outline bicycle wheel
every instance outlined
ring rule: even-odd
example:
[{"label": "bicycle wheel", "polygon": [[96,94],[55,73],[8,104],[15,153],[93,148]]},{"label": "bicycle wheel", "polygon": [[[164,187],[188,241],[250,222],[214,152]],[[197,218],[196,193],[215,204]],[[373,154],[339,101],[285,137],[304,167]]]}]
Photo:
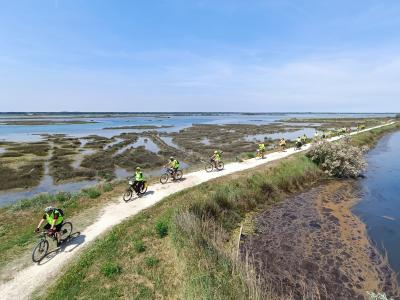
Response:
[{"label": "bicycle wheel", "polygon": [[213,165],[212,163],[207,163],[205,166],[205,168],[206,172],[210,172],[213,171],[214,166]]},{"label": "bicycle wheel", "polygon": [[127,189],[125,193],[123,195],[123,199],[125,202],[129,201],[132,197],[132,189],[128,188],[130,189]]},{"label": "bicycle wheel", "polygon": [[224,169],[224,163],[222,162],[218,162],[217,165],[217,169],[220,171]]},{"label": "bicycle wheel", "polygon": [[47,240],[43,239],[38,242],[38,243],[35,247],[32,253],[32,261],[34,262],[38,262],[42,260],[45,256],[47,253],[49,246],[49,244]]},{"label": "bicycle wheel", "polygon": [[145,184],[143,184],[140,190],[139,196],[140,195],[144,195],[147,191],[147,185]]},{"label": "bicycle wheel", "polygon": [[169,178],[169,174],[167,173],[165,173],[161,175],[160,179],[160,183],[163,184],[167,183]]},{"label": "bicycle wheel", "polygon": [[175,179],[177,180],[181,180],[183,176],[183,171],[181,170],[177,170],[175,175]]},{"label": "bicycle wheel", "polygon": [[61,228],[61,240],[65,240],[69,238],[70,237],[72,233],[73,227],[71,222],[64,222]]}]

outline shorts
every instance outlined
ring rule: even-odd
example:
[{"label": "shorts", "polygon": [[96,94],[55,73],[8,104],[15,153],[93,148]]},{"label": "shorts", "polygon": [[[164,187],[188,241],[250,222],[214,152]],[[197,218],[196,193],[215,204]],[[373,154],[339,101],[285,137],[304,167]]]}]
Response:
[{"label": "shorts", "polygon": [[[55,225],[55,230],[56,232],[60,232],[62,227],[63,223],[59,223],[61,224]],[[51,226],[49,223],[45,225],[44,228],[44,229],[48,230],[52,227]]]}]

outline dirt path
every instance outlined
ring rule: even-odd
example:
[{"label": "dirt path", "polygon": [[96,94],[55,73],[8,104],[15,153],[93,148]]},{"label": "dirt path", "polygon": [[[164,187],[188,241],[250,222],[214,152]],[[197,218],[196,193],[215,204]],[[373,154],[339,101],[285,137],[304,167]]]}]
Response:
[{"label": "dirt path", "polygon": [[[167,196],[185,189],[219,177],[259,166],[272,161],[278,160],[299,152],[291,148],[284,152],[275,152],[270,154],[263,160],[250,159],[240,163],[231,163],[226,165],[224,171],[207,173],[204,171],[199,171],[191,173],[185,175],[185,180],[179,183],[172,183],[164,185],[158,184],[150,186],[148,194],[144,197],[137,200],[126,203],[121,198],[118,202],[105,206],[97,221],[83,230],[79,236],[68,243],[53,255],[50,255],[39,264],[35,264],[19,272],[9,281],[0,285],[0,299],[27,299],[36,289],[47,285],[53,278],[69,261],[83,250],[90,242],[94,240],[100,235],[125,219],[157,203]],[[390,123],[363,130],[362,132],[381,127],[394,124]],[[301,151],[307,150],[311,145],[305,145]],[[334,137],[328,141],[335,141],[342,137]]]}]

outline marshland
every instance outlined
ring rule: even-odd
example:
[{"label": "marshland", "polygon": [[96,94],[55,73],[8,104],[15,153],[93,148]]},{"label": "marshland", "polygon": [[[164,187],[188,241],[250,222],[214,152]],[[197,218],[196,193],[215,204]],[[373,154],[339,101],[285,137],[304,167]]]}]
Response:
[{"label": "marshland", "polygon": [[311,138],[316,131],[334,130],[344,127],[355,129],[358,125],[372,126],[388,119],[394,115],[300,114],[244,114],[222,113],[138,114],[85,114],[45,114],[23,115],[2,114],[0,125],[0,166],[1,170],[0,183],[0,203],[4,205],[43,192],[66,191],[75,192],[74,188],[81,189],[85,184],[124,178],[131,173],[136,166],[140,166],[152,174],[159,174],[168,157],[175,156],[187,167],[197,168],[217,149],[223,150],[225,161],[238,160],[254,156],[257,145],[261,141],[265,143],[268,151],[274,150],[280,137],[286,138],[289,147],[297,137],[304,134]]},{"label": "marshland", "polygon": [[[170,196],[158,204],[118,225],[71,266],[49,291],[47,297],[85,297],[91,295],[119,297],[135,294],[150,299],[155,297],[168,298],[233,298],[240,293],[242,299],[289,299],[297,299],[300,295],[327,299],[332,295],[339,297],[363,297],[366,291],[382,291],[396,298],[396,255],[392,247],[388,247],[389,255],[375,245],[381,241],[369,238],[368,218],[365,218],[367,228],[351,210],[363,197],[359,190],[357,180],[344,181],[331,178],[304,154],[299,155],[250,170],[219,178]],[[306,114],[304,120],[287,115],[287,122],[280,116],[272,116],[265,115],[237,115],[207,117],[208,122],[191,121],[185,126],[181,119],[179,125],[131,125],[123,130],[119,124],[114,135],[95,133],[76,136],[72,133],[41,133],[37,141],[5,140],[1,142],[1,166],[4,170],[2,196],[15,195],[0,211],[3,222],[1,229],[1,280],[6,282],[19,270],[28,264],[29,251],[35,241],[32,231],[32,221],[40,216],[44,206],[51,204],[63,208],[79,230],[88,226],[99,213],[104,205],[115,202],[125,189],[125,178],[139,164],[152,182],[157,181],[157,175],[170,155],[176,156],[189,170],[202,169],[204,162],[215,149],[222,149],[224,160],[241,162],[253,157],[259,142],[265,142],[268,153],[278,151],[277,142],[282,137],[287,138],[289,147],[296,137],[306,132],[310,142],[315,131],[338,135],[343,126],[356,131],[359,126],[369,127],[385,124],[394,119],[394,115],[366,116],[336,116],[323,123],[319,116],[315,121]],[[399,129],[397,124],[352,136],[351,144],[357,147],[367,146],[373,147],[383,135]],[[127,275],[140,279],[135,284],[126,285]],[[359,262],[365,266],[358,273],[354,271]],[[275,237],[274,244],[262,237]],[[98,119],[89,126],[97,126],[102,122]],[[307,272],[326,276],[309,277]],[[168,116],[165,120],[171,121],[175,116]],[[239,227],[244,229],[238,239]],[[285,253],[284,258],[279,258],[279,253]],[[397,218],[387,213],[388,218]]]}]

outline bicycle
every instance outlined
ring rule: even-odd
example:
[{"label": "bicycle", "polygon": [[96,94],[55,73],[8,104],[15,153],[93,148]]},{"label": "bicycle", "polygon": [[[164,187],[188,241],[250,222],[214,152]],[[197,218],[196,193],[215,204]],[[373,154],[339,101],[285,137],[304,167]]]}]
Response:
[{"label": "bicycle", "polygon": [[301,149],[303,145],[301,142],[297,142],[296,141],[294,150],[296,151],[297,150],[301,150]]},{"label": "bicycle", "polygon": [[130,180],[128,182],[129,186],[123,195],[123,200],[126,202],[130,201],[133,195],[133,193],[136,193],[138,197],[140,197],[146,193],[147,191],[148,185],[147,181],[143,181],[143,183],[139,192],[140,193],[137,193],[136,192],[133,185],[134,185],[134,181]]},{"label": "bicycle", "polygon": [[205,168],[206,172],[211,172],[215,169],[218,169],[216,170],[220,171],[224,169],[224,163],[221,161],[208,161],[210,162],[206,163]]},{"label": "bicycle", "polygon": [[[48,230],[44,230],[40,233],[40,237],[39,241],[34,248],[32,254],[32,261],[35,262],[39,262],[47,255],[49,247],[49,242],[47,239],[48,237],[52,239],[53,241],[57,241],[57,238],[55,232]],[[63,242],[71,236],[73,227],[71,222],[64,222],[62,225],[60,232],[61,236],[61,240],[59,241]]]},{"label": "bicycle", "polygon": [[260,159],[264,159],[265,157],[265,151],[258,149],[256,153],[256,158]]},{"label": "bicycle", "polygon": [[163,184],[167,183],[170,177],[174,180],[181,180],[183,176],[183,171],[181,170],[176,170],[174,173],[174,170],[170,168],[167,168],[165,172],[165,173],[162,174],[160,178],[160,183]]}]

